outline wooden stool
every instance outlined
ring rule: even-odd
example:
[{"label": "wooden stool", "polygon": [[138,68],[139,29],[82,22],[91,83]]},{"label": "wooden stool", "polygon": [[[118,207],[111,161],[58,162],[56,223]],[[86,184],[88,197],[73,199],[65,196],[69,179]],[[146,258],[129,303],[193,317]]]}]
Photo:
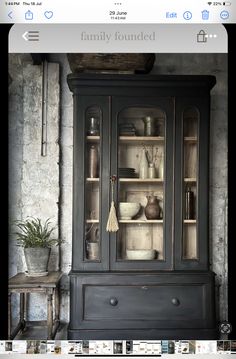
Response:
[{"label": "wooden stool", "polygon": [[[26,301],[27,297],[27,293],[45,293],[47,296],[47,329],[48,327],[47,339],[54,339],[57,330],[60,323],[60,292],[59,283],[63,272],[49,272],[47,276],[37,277],[29,277],[24,274],[26,273],[19,273],[9,279],[8,292],[8,339],[12,339],[16,336],[19,331],[24,329],[26,325],[27,305]],[[17,326],[11,334],[11,297],[12,293],[20,293],[20,318],[19,322]],[[54,314],[53,311],[53,306],[54,308]]]}]

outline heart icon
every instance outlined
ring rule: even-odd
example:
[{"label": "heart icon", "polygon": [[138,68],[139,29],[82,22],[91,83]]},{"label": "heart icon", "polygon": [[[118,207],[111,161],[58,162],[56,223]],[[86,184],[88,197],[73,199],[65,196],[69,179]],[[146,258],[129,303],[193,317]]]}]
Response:
[{"label": "heart icon", "polygon": [[53,15],[53,12],[51,11],[45,11],[44,14],[47,19],[51,19]]}]

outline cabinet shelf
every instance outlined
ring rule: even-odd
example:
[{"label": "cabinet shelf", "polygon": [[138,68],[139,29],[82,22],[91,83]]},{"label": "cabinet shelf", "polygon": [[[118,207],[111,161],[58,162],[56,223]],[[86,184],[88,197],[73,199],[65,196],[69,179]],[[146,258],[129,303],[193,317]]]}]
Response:
[{"label": "cabinet shelf", "polygon": [[119,220],[119,223],[125,223],[129,224],[127,223],[136,224],[162,224],[163,222],[163,220],[161,219],[159,220]]},{"label": "cabinet shelf", "polygon": [[[159,220],[119,220],[119,223],[123,223],[140,224],[162,224],[163,222],[163,220],[161,219]],[[87,218],[86,223],[99,223],[99,220],[97,219],[88,219]],[[189,223],[196,222],[196,220],[186,220],[183,222]]]},{"label": "cabinet shelf", "polygon": [[138,183],[163,183],[163,179],[159,178],[155,178],[149,179],[150,178],[145,179],[137,178],[119,178],[120,183],[121,182]]},{"label": "cabinet shelf", "polygon": [[[121,182],[138,183],[163,183],[163,179],[159,178],[155,178],[149,179],[150,178],[145,179],[137,178],[119,178],[120,183]],[[86,178],[86,181],[89,182],[99,182],[99,178]],[[194,182],[197,180],[195,179],[187,179],[186,183],[187,182]]]},{"label": "cabinet shelf", "polygon": [[87,136],[86,138],[88,142],[99,142],[100,138],[100,136]]},{"label": "cabinet shelf", "polygon": [[184,222],[184,224],[195,224],[198,222],[194,219],[185,219]]},{"label": "cabinet shelf", "polygon": [[188,143],[197,143],[197,137],[191,136],[186,136],[185,138],[184,136],[184,141]]},{"label": "cabinet shelf", "polygon": [[197,181],[196,178],[184,178],[184,182],[196,182]]},{"label": "cabinet shelf", "polygon": [[144,143],[144,142],[150,144],[154,144],[157,142],[164,142],[164,137],[160,136],[149,136],[151,137],[143,136],[120,136],[119,139],[120,142],[124,144],[135,145],[140,145]]}]

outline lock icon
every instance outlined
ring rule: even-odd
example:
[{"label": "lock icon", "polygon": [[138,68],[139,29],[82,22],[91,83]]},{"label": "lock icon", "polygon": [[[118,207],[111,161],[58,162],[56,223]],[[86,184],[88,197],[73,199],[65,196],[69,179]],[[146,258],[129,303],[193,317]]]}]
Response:
[{"label": "lock icon", "polygon": [[198,34],[197,35],[197,42],[207,42],[207,38],[206,34],[207,35],[204,30],[200,30]]}]

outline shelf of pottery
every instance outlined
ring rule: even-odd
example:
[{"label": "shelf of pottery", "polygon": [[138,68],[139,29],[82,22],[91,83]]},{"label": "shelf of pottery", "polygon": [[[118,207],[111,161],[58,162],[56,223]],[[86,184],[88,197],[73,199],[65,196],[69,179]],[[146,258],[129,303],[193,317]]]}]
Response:
[{"label": "shelf of pottery", "polygon": [[[163,230],[164,224],[165,174],[166,122],[165,115],[159,108],[128,108],[119,113],[117,130],[118,134],[117,194],[117,213],[119,224],[119,230],[117,236],[118,259],[129,260],[147,259],[164,261],[164,242]],[[182,245],[183,251],[182,255],[184,259],[197,259],[198,254],[197,241],[197,219],[196,206],[198,158],[198,114],[194,109],[190,109],[183,114],[183,205]],[[86,236],[90,242],[99,242],[99,170],[100,148],[99,121],[90,119],[95,130],[91,133],[87,133],[86,144],[87,148],[86,205],[87,209],[86,220]],[[93,243],[94,250],[87,248],[87,259],[94,260],[99,260],[98,245]]]},{"label": "shelf of pottery", "polygon": [[165,143],[165,114],[157,108],[129,108],[119,112],[118,125],[119,136],[118,147],[118,175],[119,181],[118,185],[119,217],[119,221],[120,227],[118,237],[118,247],[120,251],[117,258],[131,260],[164,260],[163,229],[164,183]]}]

